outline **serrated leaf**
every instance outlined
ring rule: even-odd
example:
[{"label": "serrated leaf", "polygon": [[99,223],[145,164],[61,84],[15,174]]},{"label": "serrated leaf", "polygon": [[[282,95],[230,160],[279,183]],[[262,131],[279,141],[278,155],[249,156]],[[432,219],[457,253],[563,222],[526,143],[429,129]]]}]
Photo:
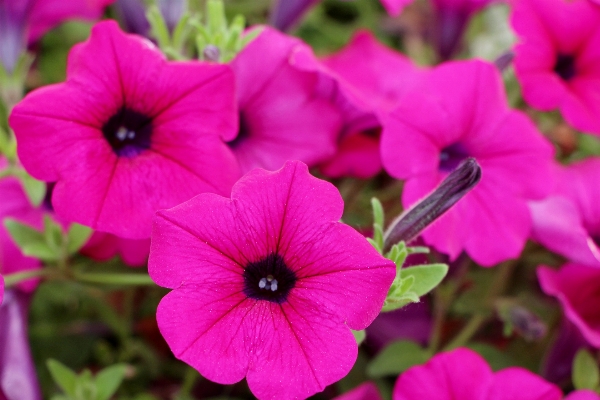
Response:
[{"label": "serrated leaf", "polygon": [[444,264],[430,264],[428,265],[421,265],[402,269],[402,279],[413,275],[415,281],[411,289],[414,292],[420,297],[426,294],[439,285],[446,275],[448,271],[448,266]]},{"label": "serrated leaf", "polygon": [[366,370],[367,374],[370,378],[379,378],[387,376],[395,376],[413,366],[425,363],[429,358],[429,353],[418,344],[411,341],[404,340],[391,343],[381,351],[377,355],[368,365]]},{"label": "serrated leaf", "polygon": [[365,340],[366,336],[366,331],[364,330],[357,331],[353,330],[351,330],[354,336],[358,346]]},{"label": "serrated leaf", "polygon": [[574,359],[572,373],[572,378],[575,389],[580,390],[584,389],[595,390],[597,389],[600,383],[600,372],[597,361],[594,358],[587,350],[581,348],[577,353]]},{"label": "serrated leaf", "polygon": [[67,236],[68,243],[67,248],[68,253],[72,254],[78,251],[88,240],[93,233],[92,229],[86,226],[75,223],[73,223],[69,228]]},{"label": "serrated leaf", "polygon": [[53,359],[48,359],[46,363],[52,377],[55,382],[65,393],[71,397],[76,397],[76,391],[78,380],[78,375],[70,369],[61,363]]},{"label": "serrated leaf", "polygon": [[117,364],[104,369],[97,374],[95,379],[97,390],[96,400],[109,400],[117,390],[121,384],[125,376],[128,367],[124,364]]}]

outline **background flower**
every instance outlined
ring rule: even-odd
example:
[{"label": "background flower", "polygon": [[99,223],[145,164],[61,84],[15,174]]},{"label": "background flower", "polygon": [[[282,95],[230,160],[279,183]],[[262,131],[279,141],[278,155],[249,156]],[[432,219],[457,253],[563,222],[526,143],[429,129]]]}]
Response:
[{"label": "background flower", "polygon": [[[408,207],[426,195],[466,157],[474,157],[481,166],[483,176],[477,186],[422,234],[426,242],[454,259],[464,250],[481,265],[490,266],[507,259],[518,257],[531,230],[531,220],[526,200],[542,198],[550,192],[552,148],[525,115],[508,107],[500,75],[493,65],[479,61],[446,63],[432,70],[405,96],[410,100],[401,103],[385,122],[382,135],[381,150],[384,167],[393,177],[406,180],[402,197],[403,205]],[[409,156],[398,157],[400,149]]]}]

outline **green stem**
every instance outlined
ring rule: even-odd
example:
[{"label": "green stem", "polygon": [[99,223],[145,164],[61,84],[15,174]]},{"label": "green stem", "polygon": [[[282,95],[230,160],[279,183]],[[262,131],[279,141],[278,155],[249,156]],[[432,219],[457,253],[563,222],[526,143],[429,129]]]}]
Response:
[{"label": "green stem", "polygon": [[23,281],[34,278],[39,278],[49,276],[55,272],[50,269],[44,268],[42,269],[29,270],[10,274],[4,275],[5,287],[10,287],[14,286]]},{"label": "green stem", "polygon": [[154,286],[155,284],[149,276],[145,274],[137,273],[84,273],[78,272],[74,274],[75,280],[86,283],[90,283],[114,285],[141,286],[145,286],[147,285]]},{"label": "green stem", "polygon": [[479,330],[487,320],[487,316],[480,314],[476,314],[471,317],[467,323],[457,335],[444,347],[444,351],[452,350],[465,345]]}]

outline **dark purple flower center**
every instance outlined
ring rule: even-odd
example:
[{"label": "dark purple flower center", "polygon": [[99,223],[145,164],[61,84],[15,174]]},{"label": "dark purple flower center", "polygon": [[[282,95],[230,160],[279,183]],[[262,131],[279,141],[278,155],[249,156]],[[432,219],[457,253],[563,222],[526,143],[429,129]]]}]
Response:
[{"label": "dark purple flower center", "polygon": [[103,135],[118,156],[129,157],[134,157],[151,146],[152,126],[152,119],[145,115],[127,108],[123,107],[107,121],[102,128]]},{"label": "dark purple flower center", "polygon": [[558,54],[555,65],[554,70],[563,80],[567,81],[574,77],[576,73],[575,64],[575,58],[570,55]]},{"label": "dark purple flower center", "polygon": [[442,149],[440,153],[440,160],[439,169],[446,172],[450,172],[456,169],[457,166],[465,159],[469,157],[468,153],[462,144],[456,143]]},{"label": "dark purple flower center", "polygon": [[263,259],[258,261],[249,263],[246,267],[243,274],[244,282],[244,294],[248,297],[257,300],[265,300],[280,304],[286,301],[290,291],[295,286],[297,279],[296,275],[285,263],[282,257],[276,253],[271,253]]},{"label": "dark purple flower center", "polygon": [[243,112],[240,112],[238,121],[239,121],[238,133],[236,137],[232,140],[227,143],[231,149],[235,149],[250,136],[250,129],[246,118]]}]

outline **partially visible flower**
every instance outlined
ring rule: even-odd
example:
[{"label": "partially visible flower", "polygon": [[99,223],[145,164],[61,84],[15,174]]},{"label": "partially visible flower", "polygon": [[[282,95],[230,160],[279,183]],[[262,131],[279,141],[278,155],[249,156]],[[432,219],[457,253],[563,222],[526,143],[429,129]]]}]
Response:
[{"label": "partially visible flower", "polygon": [[146,17],[146,8],[144,2],[141,0],[116,0],[114,6],[114,7],[122,22],[126,31],[144,36],[148,36],[150,29],[150,24]]},{"label": "partially visible flower", "polygon": [[0,308],[0,400],[41,400],[42,398],[32,357],[30,352],[27,325],[28,310],[30,295],[14,290],[7,290],[4,294],[4,300]]},{"label": "partially visible flower", "polygon": [[579,330],[568,318],[564,318],[561,322],[556,338],[550,345],[543,359],[541,367],[541,375],[547,380],[561,386],[568,386],[572,380],[572,371],[573,361],[576,354],[580,349],[590,347],[588,343]]},{"label": "partially visible flower", "polygon": [[157,3],[162,15],[169,30],[173,32],[187,8],[187,0],[157,0]]},{"label": "partially visible flower", "polygon": [[529,203],[533,221],[532,238],[550,249],[574,262],[592,266],[600,267],[600,204],[598,200],[600,196],[600,188],[597,184],[597,179],[600,173],[600,158],[590,158],[565,166],[555,165],[553,170],[555,176],[553,193],[546,199]]},{"label": "partially visible flower", "polygon": [[521,85],[524,99],[532,106],[541,110],[548,111],[558,108],[568,123],[580,130],[600,134],[600,58],[597,53],[600,46],[600,8],[587,0],[516,0],[514,4],[510,22],[519,37],[519,43],[515,48],[515,73]]},{"label": "partially visible flower", "polygon": [[311,166],[324,160],[334,154],[336,147],[336,138],[341,126],[341,114],[331,100],[319,94],[318,87],[320,73],[316,71],[307,71],[296,67],[289,61],[297,47],[308,47],[298,39],[287,36],[269,27],[264,27],[261,33],[241,51],[231,63],[236,77],[237,93],[239,109],[239,124],[237,136],[228,143],[235,154],[244,173],[258,167],[273,170],[280,168],[288,160],[299,160]]},{"label": "partially visible flower", "polygon": [[338,81],[343,93],[342,98],[352,104],[346,107],[340,106],[343,111],[344,119],[343,127],[338,139],[338,149],[334,157],[325,162],[321,167],[324,174],[331,177],[350,176],[369,178],[380,172],[382,168],[379,146],[382,126],[381,120],[402,101],[403,97],[418,81],[423,75],[423,71],[415,66],[412,61],[400,53],[381,45],[369,31],[359,31],[345,48],[339,52],[324,58],[323,63]]},{"label": "partially visible flower", "polygon": [[423,345],[427,345],[433,324],[432,314],[427,299],[423,298],[419,303],[412,303],[400,309],[389,312],[381,313],[367,329],[366,342],[369,346],[377,351],[394,341],[405,339],[417,342]]},{"label": "partially visible flower", "polygon": [[562,400],[562,393],[558,387],[546,381],[531,372],[519,367],[510,367],[494,373],[484,359],[473,351],[465,348],[460,348],[450,352],[439,353],[424,365],[413,367],[401,374],[394,387],[393,400],[421,400],[425,399],[434,400],[458,399],[466,400]]},{"label": "partially visible flower", "polygon": [[334,400],[382,400],[376,385],[372,382],[365,382],[357,387],[341,395],[334,398]]},{"label": "partially visible flower", "polygon": [[95,260],[102,261],[109,260],[118,254],[126,265],[135,267],[145,265],[149,256],[150,244],[150,239],[125,239],[111,234],[95,231],[80,251],[81,254],[88,256]]},{"label": "partially visible flower", "polygon": [[415,0],[381,0],[381,2],[384,7],[388,13],[392,16],[397,16],[401,13],[405,6],[413,2]]},{"label": "partially visible flower", "polygon": [[321,0],[275,0],[270,15],[270,24],[282,31],[287,31],[296,24],[307,10],[320,1]]},{"label": "partially visible flower", "polygon": [[94,20],[101,17],[103,9],[115,0],[81,0],[75,1],[53,0],[0,0],[0,61],[8,72],[12,72],[21,54],[25,51],[27,44],[36,41],[47,31],[68,19],[77,19]]},{"label": "partially visible flower", "polygon": [[545,293],[558,299],[565,315],[580,331],[587,341],[596,348],[600,348],[600,314],[598,310],[600,306],[600,268],[569,263],[561,267],[558,271],[547,267],[539,267],[537,272],[540,285]]},{"label": "partially visible flower", "polygon": [[385,122],[382,138],[381,149],[384,168],[394,177],[406,180],[402,198],[404,206],[411,206],[429,193],[466,157],[474,157],[483,170],[481,180],[472,191],[421,234],[426,242],[454,259],[464,250],[479,264],[489,266],[519,255],[530,233],[531,219],[527,205],[527,200],[543,198],[550,192],[552,147],[538,131],[533,123],[522,113],[509,108],[500,74],[492,64],[479,61],[448,62],[434,69],[412,90],[406,95],[411,101],[402,102]]},{"label": "partially visible flower", "polygon": [[159,328],[175,355],[195,368],[208,379],[223,384],[235,383],[245,377],[252,392],[261,399],[306,398],[348,374],[357,357],[357,344],[349,329],[361,330],[370,324],[380,311],[395,274],[394,264],[380,256],[357,231],[339,222],[343,209],[342,197],[334,186],[311,176],[305,164],[295,160],[274,173],[256,168],[239,180],[233,188],[230,199],[211,194],[202,194],[174,208],[157,212],[154,224],[149,265],[150,276],[158,285],[173,289],[160,303],[157,312]]},{"label": "partially visible flower", "polygon": [[[0,274],[4,275],[34,269],[40,268],[41,264],[40,261],[32,257],[25,256],[13,240],[5,227],[3,222],[5,218],[13,218],[20,222],[41,230],[43,212],[32,205],[24,191],[20,182],[16,178],[8,177],[0,179]],[[32,291],[37,285],[37,280],[27,280],[19,284],[19,288],[26,291]],[[0,170],[6,167],[7,163],[4,158],[0,157]]]},{"label": "partially visible flower", "polygon": [[56,183],[52,197],[52,203],[57,214],[63,219],[76,222],[126,238],[141,239],[150,237],[151,220],[156,210],[174,206],[202,192],[228,194],[239,173],[234,156],[224,142],[233,138],[237,125],[235,110],[233,74],[228,66],[195,62],[170,62],[148,41],[138,36],[123,34],[113,20],[96,24],[88,41],[74,47],[70,53],[66,82],[41,88],[28,94],[13,110],[9,120],[17,138],[19,158],[27,170],[38,179]]},{"label": "partially visible flower", "polygon": [[600,400],[600,395],[597,393],[591,390],[578,390],[574,392],[573,392],[566,396],[564,400]]},{"label": "partially visible flower", "polygon": [[3,301],[4,293],[5,284],[3,276],[0,273],[0,305],[1,305]]}]

